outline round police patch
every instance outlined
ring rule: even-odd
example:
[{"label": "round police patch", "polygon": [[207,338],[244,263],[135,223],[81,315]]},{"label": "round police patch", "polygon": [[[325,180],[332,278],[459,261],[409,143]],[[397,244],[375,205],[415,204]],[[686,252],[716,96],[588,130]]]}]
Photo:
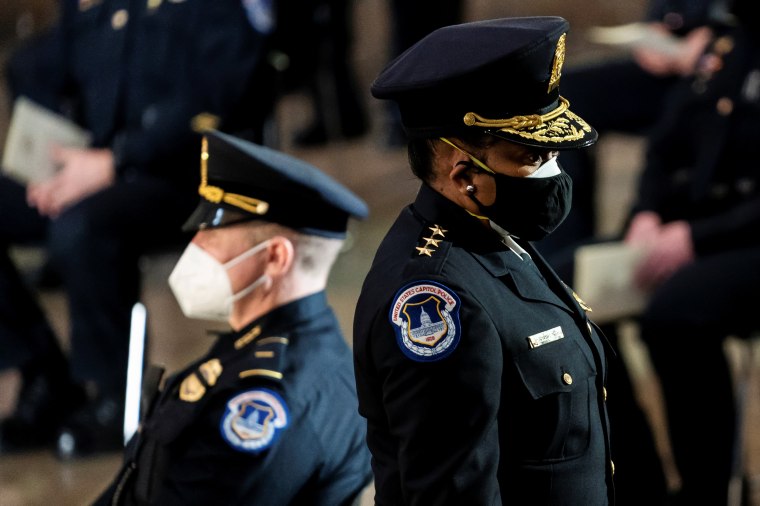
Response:
[{"label": "round police patch", "polygon": [[461,326],[459,318],[460,298],[449,288],[433,281],[421,280],[407,285],[397,292],[390,309],[389,318],[394,327],[398,344],[402,352],[412,360],[425,362],[439,360],[449,355],[457,347],[461,333]]},{"label": "round police patch", "polygon": [[239,394],[229,400],[220,425],[222,437],[234,448],[241,451],[253,453],[258,453],[270,447],[276,440],[280,431],[287,427],[289,416],[286,404],[277,393],[267,389],[257,388]]}]

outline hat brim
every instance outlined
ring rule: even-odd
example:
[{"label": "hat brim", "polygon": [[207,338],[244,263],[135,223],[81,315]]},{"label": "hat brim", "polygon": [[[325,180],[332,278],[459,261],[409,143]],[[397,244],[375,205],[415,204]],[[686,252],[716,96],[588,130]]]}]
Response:
[{"label": "hat brim", "polygon": [[485,132],[500,138],[523,145],[545,149],[559,150],[576,149],[590,146],[598,140],[598,132],[578,115],[568,109],[555,117],[545,121],[538,125],[520,128],[507,127],[503,128],[486,128]]},{"label": "hat brim", "polygon": [[245,213],[230,207],[220,204],[216,204],[202,199],[194,211],[181,227],[184,232],[189,232],[213,228],[217,228],[252,220],[257,218],[257,216],[249,213]]}]

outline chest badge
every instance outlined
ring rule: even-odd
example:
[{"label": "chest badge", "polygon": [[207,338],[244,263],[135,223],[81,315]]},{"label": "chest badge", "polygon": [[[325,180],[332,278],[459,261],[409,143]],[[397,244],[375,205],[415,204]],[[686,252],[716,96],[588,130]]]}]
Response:
[{"label": "chest badge", "polygon": [[391,306],[389,318],[395,332],[398,345],[403,353],[410,359],[423,362],[440,360],[449,355],[457,346],[461,336],[461,324],[459,319],[460,299],[453,290],[441,284],[431,281],[417,281],[404,287],[398,291]]},{"label": "chest badge", "polygon": [[196,402],[202,398],[206,391],[204,386],[196,375],[196,373],[192,373],[184,379],[180,385],[179,394],[180,399],[186,402]]}]

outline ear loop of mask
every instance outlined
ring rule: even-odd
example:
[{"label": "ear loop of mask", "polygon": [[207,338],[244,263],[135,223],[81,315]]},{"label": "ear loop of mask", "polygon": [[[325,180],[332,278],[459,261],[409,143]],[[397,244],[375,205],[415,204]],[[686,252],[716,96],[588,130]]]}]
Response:
[{"label": "ear loop of mask", "polygon": [[[495,174],[495,172],[483,162],[458,146],[445,137],[439,137],[440,140],[446,143],[465,155],[476,165],[480,168],[491,174]],[[476,214],[466,209],[464,210],[472,216],[482,220],[490,220],[488,217]],[[479,207],[483,207],[483,206],[474,195],[470,193],[468,195]]]},{"label": "ear loop of mask", "polygon": [[[268,239],[252,247],[238,256],[223,264],[223,268],[227,271],[231,268],[266,248],[272,239]],[[266,274],[262,274],[259,278],[250,285],[238,292],[232,295],[231,302],[234,302],[244,297],[249,294],[255,289],[267,281],[268,276]]]},{"label": "ear loop of mask", "polygon": [[271,239],[268,239],[254,246],[232,259],[223,264],[224,269],[228,270],[248,258],[254,255],[265,248],[271,241]]}]

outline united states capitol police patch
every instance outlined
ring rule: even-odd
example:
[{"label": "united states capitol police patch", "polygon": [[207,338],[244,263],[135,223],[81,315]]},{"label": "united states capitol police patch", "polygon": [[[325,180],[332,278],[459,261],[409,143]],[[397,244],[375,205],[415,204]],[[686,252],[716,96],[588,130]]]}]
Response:
[{"label": "united states capitol police patch", "polygon": [[239,394],[229,400],[220,425],[222,437],[234,448],[240,451],[258,453],[270,447],[277,439],[281,431],[288,425],[289,417],[287,406],[283,400],[276,392],[262,388],[257,388]]},{"label": "united states capitol police patch", "polygon": [[460,299],[453,290],[441,284],[432,281],[420,280],[407,285],[397,292],[392,303],[389,318],[394,327],[398,344],[402,352],[410,359],[422,362],[436,361],[445,358],[455,349],[459,342],[461,333],[461,324],[459,319]]}]

